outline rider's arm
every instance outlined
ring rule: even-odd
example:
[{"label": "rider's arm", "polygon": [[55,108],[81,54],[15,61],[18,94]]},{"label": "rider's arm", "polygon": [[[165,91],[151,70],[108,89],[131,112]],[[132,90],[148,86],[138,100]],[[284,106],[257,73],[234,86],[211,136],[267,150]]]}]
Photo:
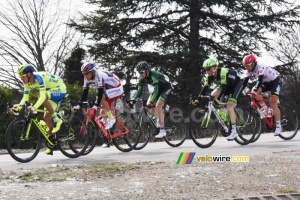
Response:
[{"label": "rider's arm", "polygon": [[24,105],[26,101],[30,101],[29,100],[30,87],[28,83],[26,84],[24,84],[24,88],[23,97],[20,103],[22,105]]},{"label": "rider's arm", "polygon": [[141,96],[144,83],[145,82],[141,79],[140,78],[138,85],[137,91],[134,97],[135,100],[139,98],[141,97],[139,96]]},{"label": "rider's arm", "polygon": [[89,91],[89,87],[85,87],[83,90],[83,91],[79,104],[81,106],[80,104],[83,104],[81,103],[87,100],[88,93]]},{"label": "rider's arm", "polygon": [[97,100],[96,100],[95,104],[96,106],[100,106],[100,102],[101,102],[104,91],[103,87],[99,87],[98,90]]},{"label": "rider's arm", "polygon": [[151,97],[150,102],[153,103],[157,100],[159,92],[159,90],[158,83],[154,84],[153,83],[154,90]]},{"label": "rider's arm", "polygon": [[39,97],[37,101],[33,107],[35,109],[39,108],[44,102],[46,99],[46,89],[47,87],[45,83],[44,76],[39,74],[34,75],[36,76],[37,82],[35,84],[37,85],[35,86],[39,88]]},{"label": "rider's arm", "polygon": [[243,81],[242,90],[244,90],[247,85],[250,78],[251,77],[246,77]]},{"label": "rider's arm", "polygon": [[219,95],[217,99],[220,100],[223,95],[227,89],[228,86],[227,81],[227,77],[229,73],[230,73],[228,69],[224,68],[221,68],[220,72],[220,76],[221,90]]},{"label": "rider's arm", "polygon": [[259,75],[258,77],[258,81],[257,81],[255,86],[254,89],[256,92],[261,86],[262,88],[263,76],[264,75]]},{"label": "rider's arm", "polygon": [[203,88],[202,89],[198,96],[199,98],[201,95],[205,95],[209,87],[209,86],[211,83],[213,79],[213,77],[212,76],[208,76],[207,73],[205,76]]}]

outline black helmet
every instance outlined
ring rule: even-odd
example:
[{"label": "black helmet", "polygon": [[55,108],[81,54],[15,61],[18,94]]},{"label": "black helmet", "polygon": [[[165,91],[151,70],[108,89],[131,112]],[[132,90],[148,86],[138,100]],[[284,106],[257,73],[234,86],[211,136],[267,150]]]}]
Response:
[{"label": "black helmet", "polygon": [[136,69],[139,73],[142,72],[143,72],[151,68],[151,67],[146,61],[142,61],[138,63],[136,67]]}]

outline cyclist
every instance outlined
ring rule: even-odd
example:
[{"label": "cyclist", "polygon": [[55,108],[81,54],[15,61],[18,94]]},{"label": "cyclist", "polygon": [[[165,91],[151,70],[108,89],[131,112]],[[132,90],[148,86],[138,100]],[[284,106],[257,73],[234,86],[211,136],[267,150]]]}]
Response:
[{"label": "cyclist", "polygon": [[235,107],[237,103],[237,99],[242,89],[242,81],[237,71],[228,69],[224,67],[218,67],[219,63],[217,58],[213,57],[206,59],[203,63],[203,67],[206,71],[206,73],[204,81],[204,85],[199,95],[197,100],[191,102],[193,105],[197,105],[201,99],[201,95],[205,95],[210,86],[214,81],[218,85],[212,92],[211,94],[214,98],[214,104],[219,105],[221,97],[224,95],[230,95],[226,105],[226,109],[227,109],[229,114],[232,126],[231,129],[231,134],[227,138],[227,140],[232,140],[238,136],[236,129],[236,116],[234,111],[234,107]]},{"label": "cyclist", "polygon": [[[160,128],[159,134],[156,135],[155,138],[161,138],[166,136],[166,132],[164,126],[164,118],[163,107],[166,101],[167,97],[171,91],[171,85],[167,76],[159,72],[152,70],[150,64],[149,65],[146,61],[142,61],[137,64],[136,69],[140,75],[140,78],[138,84],[137,92],[134,98],[135,100],[139,98],[142,94],[142,90],[145,83],[151,85],[155,88],[154,89],[153,93],[149,96],[146,109],[148,110],[148,112],[152,114],[158,118],[158,125],[157,123],[158,128]],[[131,108],[132,108],[135,101],[131,101],[127,106]]]},{"label": "cyclist", "polygon": [[84,63],[81,68],[81,71],[84,76],[83,92],[80,100],[79,105],[73,107],[77,110],[81,107],[82,102],[87,100],[89,89],[90,86],[94,86],[98,89],[98,93],[96,99],[93,109],[97,110],[98,106],[102,105],[101,116],[104,118],[101,120],[105,125],[105,129],[110,129],[115,124],[116,120],[112,114],[111,110],[111,106],[114,100],[123,96],[124,92],[123,87],[118,76],[112,73],[103,70],[97,69],[94,63]]},{"label": "cyclist", "polygon": [[255,55],[249,54],[244,57],[242,61],[243,66],[246,68],[246,76],[245,80],[243,84],[243,88],[245,88],[251,76],[254,76],[258,78],[256,85],[252,88],[251,95],[255,97],[256,100],[258,100],[261,107],[261,111],[266,115],[268,109],[264,101],[260,101],[264,99],[261,95],[262,92],[271,91],[271,95],[269,103],[270,103],[270,106],[273,110],[276,123],[276,129],[273,136],[278,136],[282,130],[280,119],[280,111],[277,104],[279,100],[279,95],[282,87],[282,83],[280,79],[280,75],[278,71],[271,67],[265,64],[258,63]]},{"label": "cyclist", "polygon": [[[59,76],[53,75],[47,72],[41,71],[42,72],[37,72],[32,64],[24,64],[18,68],[17,72],[24,85],[24,90],[23,97],[19,105],[15,105],[10,111],[11,114],[16,114],[22,109],[25,102],[29,100],[30,89],[34,89],[39,91],[39,97],[36,103],[32,106],[28,107],[29,112],[37,113],[35,112],[42,104],[47,111],[44,116],[44,120],[47,126],[47,130],[49,137],[51,136],[59,130],[61,125],[63,121],[57,115],[55,111],[58,102],[67,95],[66,90],[66,86],[63,81]],[[48,149],[44,152],[47,154],[52,154],[52,149]],[[52,119],[54,123],[54,127],[52,123]]]}]

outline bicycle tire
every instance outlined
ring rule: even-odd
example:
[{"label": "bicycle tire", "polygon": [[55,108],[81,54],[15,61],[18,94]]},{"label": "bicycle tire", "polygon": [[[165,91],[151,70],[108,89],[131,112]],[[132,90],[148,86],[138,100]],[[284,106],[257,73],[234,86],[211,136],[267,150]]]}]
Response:
[{"label": "bicycle tire", "polygon": [[236,115],[236,129],[238,133],[239,136],[235,138],[235,140],[238,144],[242,145],[246,145],[253,142],[253,140],[255,136],[261,133],[261,121],[259,117],[254,111],[247,107],[236,106],[234,110]]},{"label": "bicycle tire", "polygon": [[290,106],[286,104],[279,104],[278,106],[280,110],[281,121],[282,131],[279,135],[280,138],[286,140],[290,140],[295,137],[298,131],[299,125],[299,121],[298,116],[294,109]]},{"label": "bicycle tire", "polygon": [[[136,122],[137,124],[137,126],[139,126],[141,131],[140,134],[141,135],[139,139],[139,143],[137,145],[134,149],[136,150],[140,150],[142,149],[149,143],[152,133],[155,131],[153,127],[146,116],[144,114],[140,122]],[[134,121],[135,120],[133,115],[131,115],[131,117]]]},{"label": "bicycle tire", "polygon": [[166,135],[164,138],[165,142],[170,146],[173,147],[177,147],[181,146],[184,142],[187,136],[187,128],[185,120],[182,114],[178,113],[175,114],[171,116],[169,112],[165,112],[165,125]]},{"label": "bicycle tire", "polygon": [[[113,143],[117,149],[123,152],[129,152],[133,150],[137,145],[139,141],[140,135],[140,128],[138,124],[134,121],[134,119],[129,116],[128,118],[126,113],[121,113],[117,118],[117,122],[115,123],[121,122],[120,125],[120,126],[124,126],[128,128],[129,129],[129,133],[113,139]],[[117,124],[115,124],[114,133],[117,132],[121,131],[119,130],[121,129],[117,128]]]},{"label": "bicycle tire", "polygon": [[207,112],[205,109],[199,108],[197,108],[193,110],[189,119],[189,133],[193,142],[199,147],[202,148],[207,148],[213,145],[219,133],[219,125],[216,116],[212,112],[206,127],[202,126],[205,124],[204,117]]},{"label": "bicycle tire", "polygon": [[[98,137],[98,129],[95,125],[93,121],[90,120],[87,126],[86,126],[89,137],[89,140],[88,145],[85,151],[82,155],[87,155],[92,152],[95,147],[97,143]],[[84,119],[83,121],[85,122]]]},{"label": "bicycle tire", "polygon": [[29,131],[29,137],[28,139],[24,139],[24,135],[28,125],[27,124],[25,119],[17,119],[13,121],[12,121],[8,127],[6,133],[5,138],[5,142],[7,150],[11,157],[17,161],[22,163],[26,163],[32,161],[38,154],[41,148],[41,135],[35,126],[35,128],[31,128],[35,124],[31,123],[31,127]]},{"label": "bicycle tire", "polygon": [[57,144],[60,151],[66,156],[70,158],[76,158],[84,154],[85,151],[88,146],[89,138],[89,136],[86,127],[84,123],[81,119],[76,116],[74,116],[69,120],[64,122],[56,135]]}]

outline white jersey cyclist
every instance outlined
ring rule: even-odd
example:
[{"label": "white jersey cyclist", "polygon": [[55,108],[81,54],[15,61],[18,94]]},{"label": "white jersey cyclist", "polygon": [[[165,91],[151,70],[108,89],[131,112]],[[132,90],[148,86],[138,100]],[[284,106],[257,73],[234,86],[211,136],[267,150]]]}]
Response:
[{"label": "white jersey cyclist", "polygon": [[[83,93],[80,102],[86,101],[88,95],[89,87],[93,87],[97,88],[98,92],[95,103],[93,108],[97,110],[97,107],[101,105],[103,109],[102,108],[101,112],[102,119],[107,119],[105,123],[105,128],[110,129],[116,121],[111,111],[111,107],[114,100],[123,96],[124,92],[123,87],[118,76],[113,73],[107,71],[96,69],[95,64],[91,63],[86,63],[81,66],[81,71],[84,76]],[[79,103],[79,107],[80,105],[82,103]]]},{"label": "white jersey cyclist", "polygon": [[96,71],[95,69],[95,74],[94,79],[89,80],[86,78],[84,79],[84,83],[83,87],[84,89],[89,87],[102,88],[104,89],[104,93],[108,99],[116,98],[121,97],[124,93],[123,87],[118,76],[110,72],[105,71],[97,69]]},{"label": "white jersey cyclist", "polygon": [[257,63],[257,64],[253,71],[250,71],[246,70],[246,77],[249,77],[254,76],[258,78],[261,74],[263,77],[262,82],[269,82],[273,81],[280,75],[278,71],[277,71],[273,68],[267,65],[261,63]]}]

